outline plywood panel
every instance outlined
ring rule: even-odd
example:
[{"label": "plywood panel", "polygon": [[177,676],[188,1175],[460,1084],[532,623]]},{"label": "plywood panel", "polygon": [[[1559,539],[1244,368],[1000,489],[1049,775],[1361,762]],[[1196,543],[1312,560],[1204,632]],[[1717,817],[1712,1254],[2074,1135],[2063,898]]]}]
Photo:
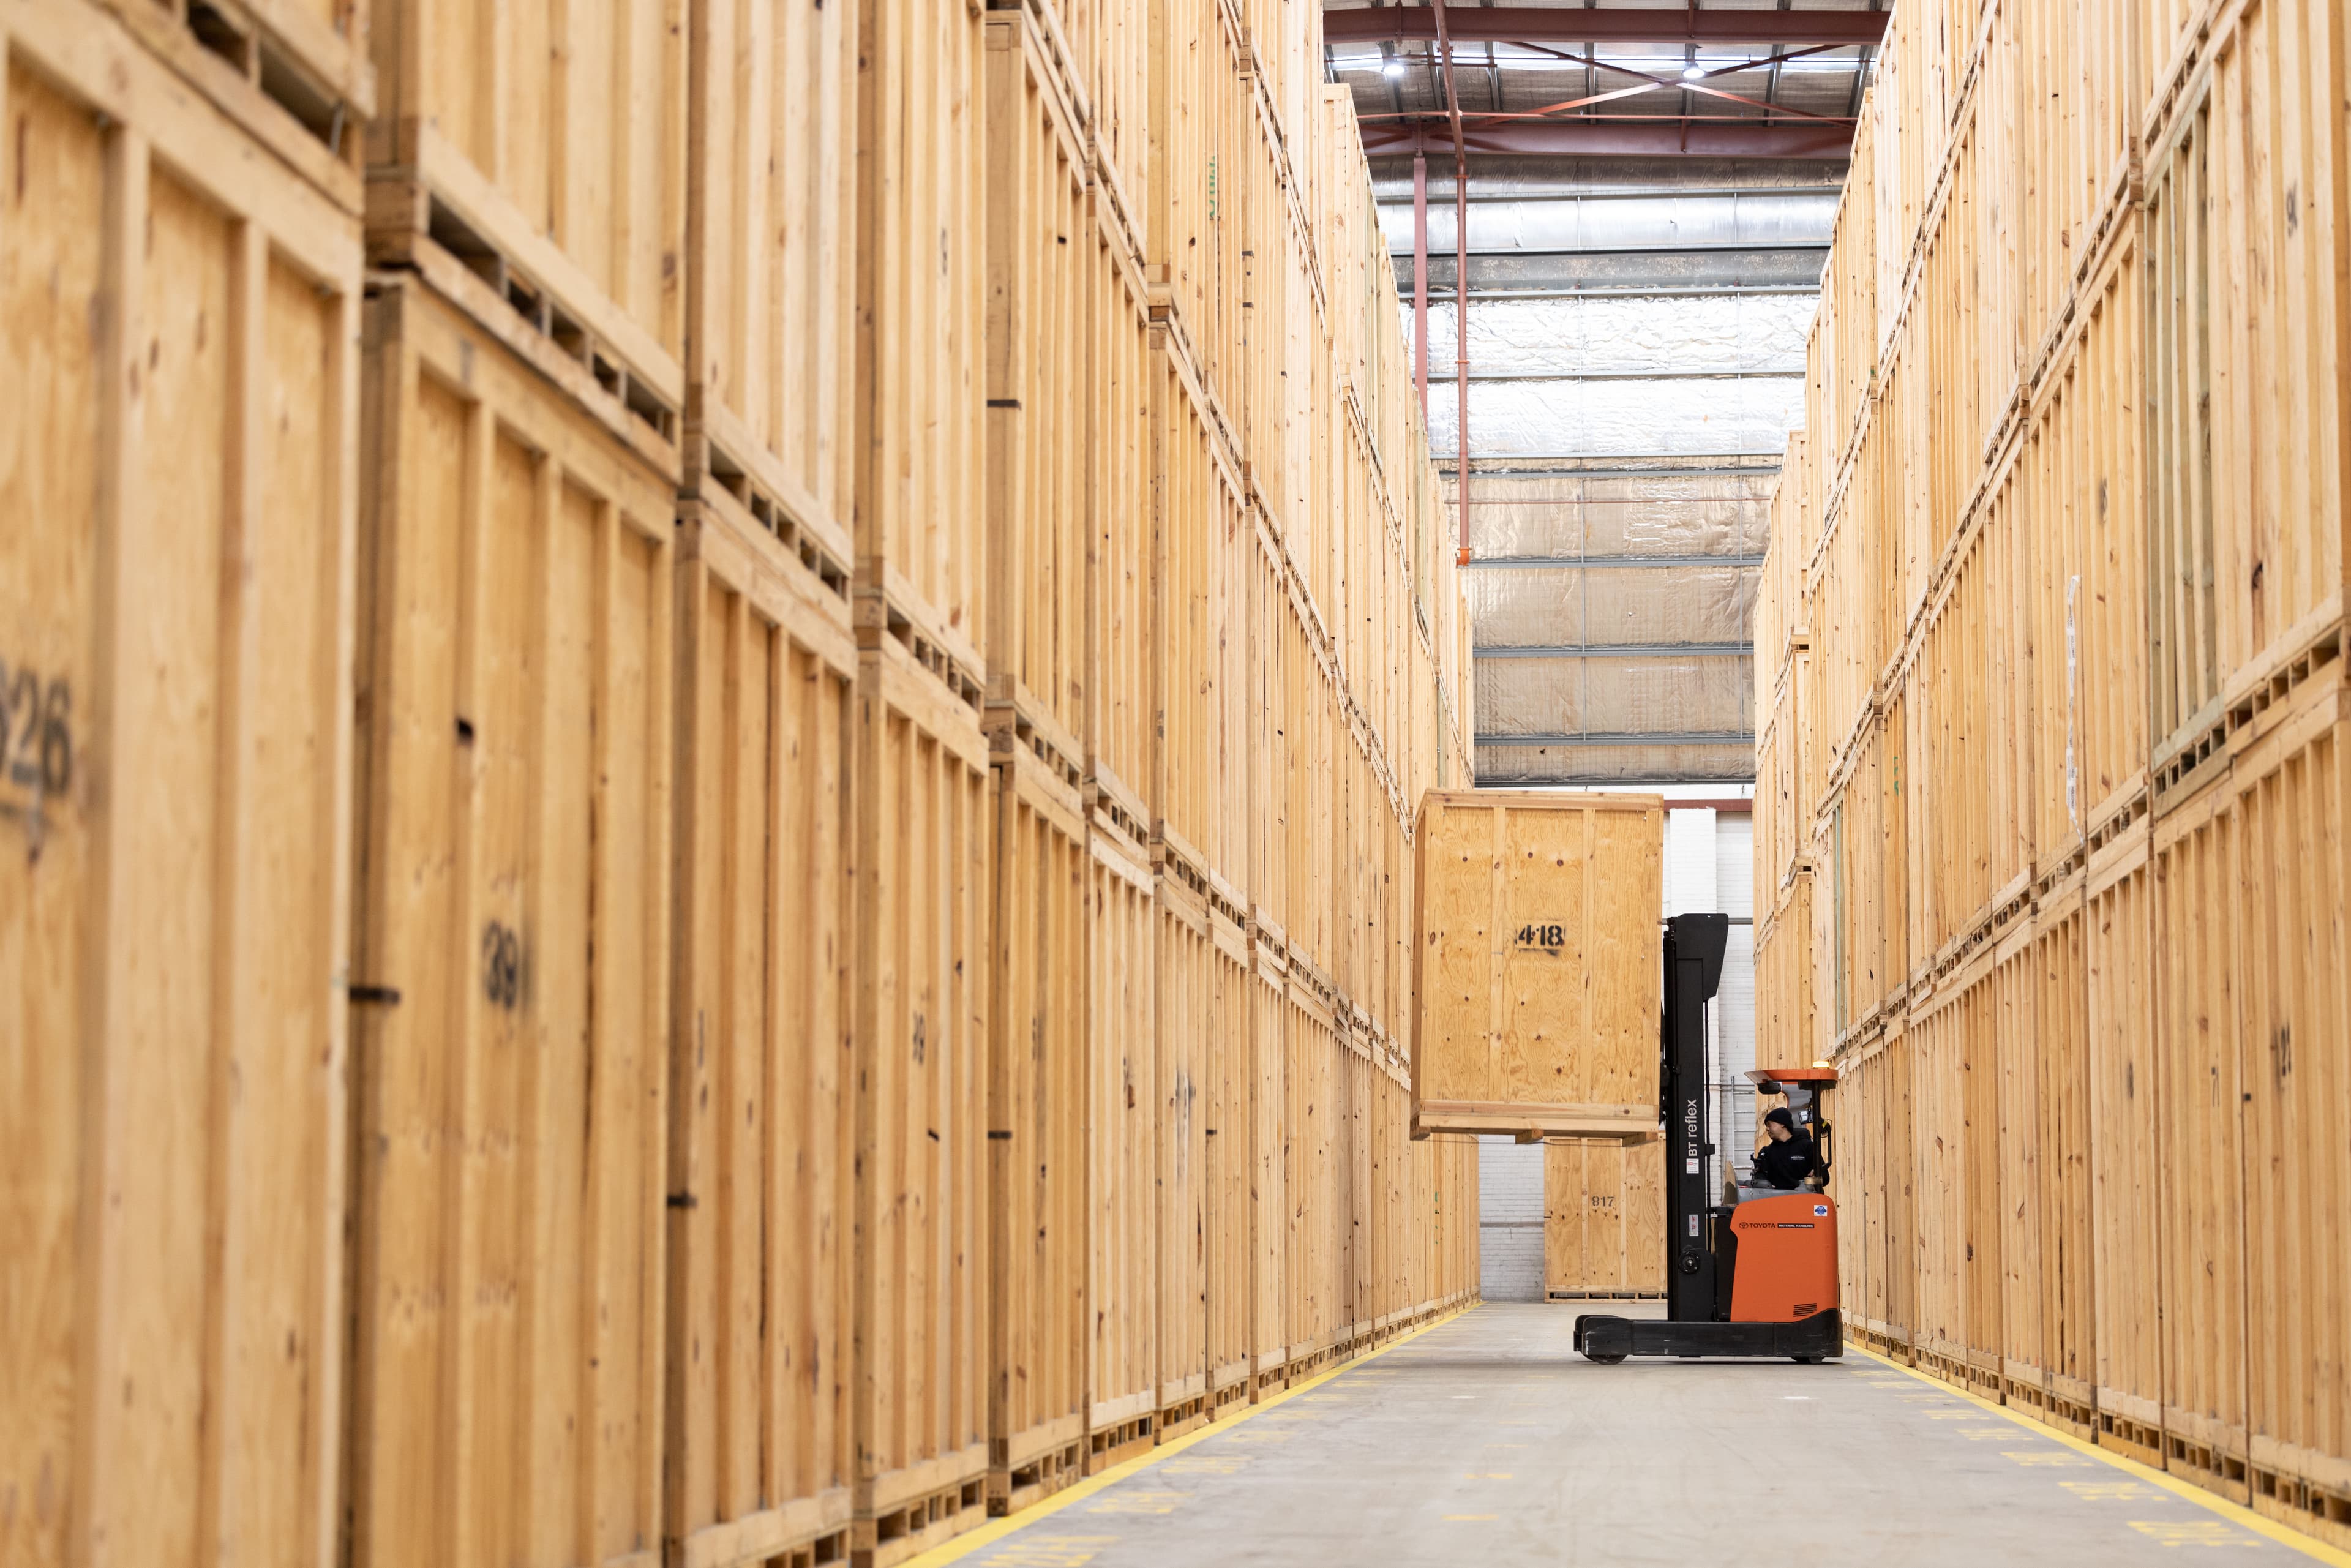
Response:
[{"label": "plywood panel", "polygon": [[1087,1422],[1093,1437],[1090,1463],[1152,1432],[1158,1405],[1157,1136],[1159,1113],[1155,994],[1155,909],[1150,871],[1106,835],[1097,831],[1091,838],[1084,914],[1088,971],[1086,1059],[1087,1287],[1083,1322]]}]

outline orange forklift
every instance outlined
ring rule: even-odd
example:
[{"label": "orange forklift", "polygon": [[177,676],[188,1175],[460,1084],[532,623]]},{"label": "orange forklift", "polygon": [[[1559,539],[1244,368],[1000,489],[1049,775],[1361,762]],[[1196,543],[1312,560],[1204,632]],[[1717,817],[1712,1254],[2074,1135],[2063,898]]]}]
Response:
[{"label": "orange forklift", "polygon": [[[1714,1147],[1708,1138],[1705,1010],[1719,990],[1729,925],[1726,915],[1689,915],[1667,919],[1664,942],[1664,1006],[1661,1031],[1661,1094],[1667,1167],[1667,1317],[1662,1321],[1584,1313],[1574,1323],[1573,1348],[1595,1363],[1616,1364],[1629,1356],[1779,1358],[1813,1364],[1841,1356],[1835,1206],[1823,1190],[1785,1191],[1740,1186],[1734,1204],[1716,1203],[1708,1188],[1705,1165]],[[1820,1188],[1827,1186],[1831,1129],[1823,1113],[1824,1096],[1837,1075],[1826,1067],[1771,1069],[1749,1074],[1761,1093],[1785,1093],[1792,1121],[1815,1139]]]}]

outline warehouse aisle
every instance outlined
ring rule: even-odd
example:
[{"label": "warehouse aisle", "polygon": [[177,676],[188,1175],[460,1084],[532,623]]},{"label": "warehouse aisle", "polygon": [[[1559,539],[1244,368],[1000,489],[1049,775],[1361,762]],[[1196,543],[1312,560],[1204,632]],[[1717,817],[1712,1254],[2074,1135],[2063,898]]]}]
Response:
[{"label": "warehouse aisle", "polygon": [[971,1568],[1202,1568],[1240,1563],[1416,1568],[1464,1563],[1933,1565],[2308,1562],[2300,1552],[2028,1427],[1864,1356],[1820,1368],[1782,1364],[1587,1364],[1571,1354],[1572,1308],[1491,1302],[987,1544],[931,1553],[922,1564],[955,1560]]}]

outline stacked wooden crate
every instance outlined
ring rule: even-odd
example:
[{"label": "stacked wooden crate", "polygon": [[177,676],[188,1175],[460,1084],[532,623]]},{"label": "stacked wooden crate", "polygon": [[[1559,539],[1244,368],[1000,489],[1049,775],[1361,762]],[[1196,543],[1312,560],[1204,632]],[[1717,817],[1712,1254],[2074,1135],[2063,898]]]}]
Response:
[{"label": "stacked wooden crate", "polygon": [[228,1542],[254,1559],[325,1564],[339,1535],[349,1048],[343,989],[351,892],[350,614],[359,507],[363,193],[357,149],[378,90],[365,57],[366,7],[206,10],[54,0],[9,0],[0,16],[0,352],[12,385],[0,405],[0,981],[12,998],[0,1042],[12,1089],[0,1118],[7,1182],[8,1330],[0,1336],[0,1491],[22,1500],[5,1529],[12,1557],[60,1564],[108,1552],[188,1563]]},{"label": "stacked wooden crate", "polygon": [[1467,774],[1465,625],[1353,133],[1322,89],[1308,8],[1101,0],[1021,8],[626,0],[556,18],[528,7],[4,0],[0,256],[7,361],[28,384],[0,418],[6,543],[16,641],[0,649],[5,913],[16,1094],[0,1126],[22,1196],[2,1237],[31,1281],[5,1379],[6,1487],[30,1500],[32,1563],[129,1549],[181,1563],[223,1543],[273,1563],[891,1563],[1475,1294],[1473,1151],[1406,1137],[1399,953],[1411,801]]},{"label": "stacked wooden crate", "polygon": [[[1769,812],[1794,820],[1819,883],[1808,963],[1781,960],[1776,928],[1761,942],[1760,1016],[1844,1068],[1839,1146],[1849,1322],[1864,1341],[2339,1542],[2351,1542],[2351,1353],[2345,1298],[2351,1234],[2316,1218],[2351,1200],[2351,1166],[2319,1110],[2344,1093],[2351,873],[2344,833],[2346,391],[2337,345],[2351,321],[2342,16],[2312,0],[1938,1],[1898,12],[1865,112],[1812,348],[1810,425],[1775,513],[1774,560],[1815,496],[1824,520],[1797,583],[1768,570],[1759,625],[1808,624],[1821,679],[1817,711],[1763,733]],[[1758,883],[1784,874],[1789,832],[1758,833]]]}]

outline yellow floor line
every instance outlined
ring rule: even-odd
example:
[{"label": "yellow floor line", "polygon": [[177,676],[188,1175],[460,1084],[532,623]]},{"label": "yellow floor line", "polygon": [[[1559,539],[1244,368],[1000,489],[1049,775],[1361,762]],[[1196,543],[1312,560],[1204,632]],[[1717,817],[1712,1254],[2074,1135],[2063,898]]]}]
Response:
[{"label": "yellow floor line", "polygon": [[901,1568],[943,1568],[1081,1501],[1201,1442],[1228,1433],[1240,1425],[1405,1344],[1483,1304],[1472,1303],[1405,1333],[1395,1339],[1228,1417],[1208,1424],[1075,1484],[1015,1513],[999,1518],[908,1560]]},{"label": "yellow floor line", "polygon": [[2335,1568],[2351,1568],[2351,1554],[2200,1487],[2096,1445],[1895,1360],[1867,1347],[1848,1342],[1847,1348],[1952,1396],[1966,1399],[2038,1435],[2095,1458],[2138,1479],[2158,1487],[2246,1529]]}]

